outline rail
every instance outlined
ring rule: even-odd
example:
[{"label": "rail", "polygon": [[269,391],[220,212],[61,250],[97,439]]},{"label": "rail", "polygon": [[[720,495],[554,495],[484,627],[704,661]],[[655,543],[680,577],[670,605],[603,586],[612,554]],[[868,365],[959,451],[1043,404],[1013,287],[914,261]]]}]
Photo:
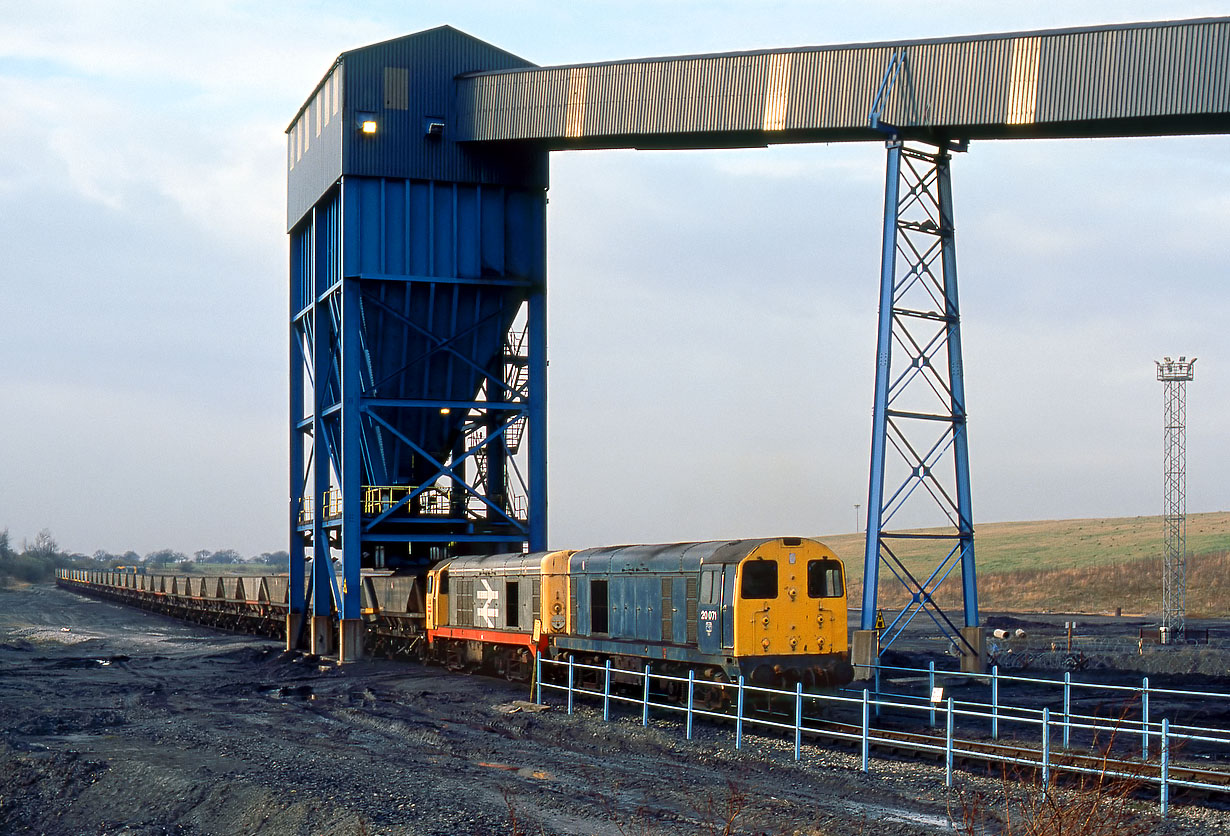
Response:
[{"label": "rail", "polygon": [[[999,666],[994,666],[987,677],[990,693],[990,703],[961,703],[988,708],[992,739],[999,739],[1001,721],[1011,722],[1020,718],[1006,711],[1038,711],[1031,709],[1010,709],[1000,705],[1000,686],[1003,682],[1055,687],[1062,698],[1061,722],[1063,746],[1068,748],[1074,720],[1092,719],[1088,716],[1072,712],[1073,694],[1082,689],[1102,695],[1107,692],[1124,694],[1126,705],[1139,706],[1138,720],[1125,715],[1117,719],[1119,733],[1132,732],[1140,734],[1142,754],[1148,753],[1152,736],[1160,733],[1161,724],[1151,717],[1151,697],[1175,697],[1185,700],[1202,700],[1225,701],[1230,709],[1230,694],[1216,692],[1173,689],[1151,686],[1148,676],[1142,677],[1141,686],[1081,682],[1073,679],[1071,672],[1065,672],[1062,679],[1031,677],[999,673]],[[955,679],[968,681],[972,676],[967,673],[937,670],[933,661],[926,669],[881,665],[873,666],[872,691],[877,697],[883,695],[919,704],[930,704],[930,724],[934,727],[936,708],[930,697],[936,693],[937,683]],[[919,682],[927,681],[925,694],[893,693],[882,689],[883,672],[904,674]],[[1224,730],[1172,724],[1172,728],[1181,731],[1211,731],[1222,735],[1210,741],[1230,745],[1230,738]],[[899,679],[894,682],[909,682]]]},{"label": "rail", "polygon": [[[603,720],[609,722],[613,705],[627,705],[639,708],[642,725],[648,725],[651,713],[684,715],[687,740],[692,740],[696,717],[735,722],[735,749],[742,749],[745,728],[758,727],[793,734],[795,761],[801,758],[804,737],[842,741],[858,745],[862,772],[870,772],[871,748],[907,749],[944,757],[945,786],[953,787],[955,762],[962,759],[1038,771],[1043,789],[1049,787],[1054,773],[1062,772],[1136,781],[1157,787],[1161,816],[1168,815],[1171,793],[1177,788],[1226,794],[1230,772],[1177,766],[1171,761],[1175,747],[1196,742],[1230,747],[1226,730],[1172,725],[1169,718],[1134,725],[1139,732],[1157,735],[1156,759],[1146,741],[1138,759],[1111,759],[1108,752],[1095,756],[1067,751],[1073,728],[1113,737],[1123,731],[1124,722],[1064,712],[1058,720],[1051,710],[957,701],[950,696],[929,704],[872,691],[827,693],[805,692],[800,683],[791,691],[747,684],[741,675],[733,684],[696,679],[692,671],[685,677],[654,673],[650,664],[641,671],[614,669],[615,676],[641,682],[634,695],[614,690],[611,663],[601,666],[537,657],[534,692],[535,702],[543,704],[548,693],[564,693],[568,713],[573,714],[577,698],[601,699]],[[1033,728],[1036,742],[989,746],[977,739],[957,737],[957,718],[966,725],[992,723],[1004,718]],[[876,728],[872,719],[886,709],[904,712],[929,712],[934,726],[936,711],[943,716],[944,737],[895,732]],[[862,720],[855,726],[824,722],[804,712],[804,704],[818,708],[854,708]],[[793,707],[787,714],[768,715],[746,711],[749,698],[759,697]],[[735,711],[696,706],[698,688],[711,695],[716,689]],[[654,685],[679,692],[681,703],[654,700]],[[578,673],[588,674],[602,689],[584,687],[578,680]],[[1053,750],[1052,736],[1062,730],[1062,753]],[[558,676],[543,676],[553,670]]]}]

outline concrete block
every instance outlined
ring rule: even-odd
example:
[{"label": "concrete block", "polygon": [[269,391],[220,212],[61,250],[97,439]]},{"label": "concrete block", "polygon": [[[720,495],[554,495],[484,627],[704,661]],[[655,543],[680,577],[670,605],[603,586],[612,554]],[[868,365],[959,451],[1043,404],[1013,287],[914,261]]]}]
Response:
[{"label": "concrete block", "polygon": [[339,637],[339,645],[338,662],[343,663],[357,661],[363,658],[364,652],[364,642],[365,634],[364,625],[361,619],[345,619],[340,622]]},{"label": "concrete block", "polygon": [[333,628],[332,619],[327,616],[312,616],[311,621],[311,637],[310,652],[316,655],[324,657],[333,655],[336,649],[336,642],[337,634]]},{"label": "concrete block", "polygon": [[986,672],[987,668],[986,637],[986,631],[980,627],[965,627],[961,629],[961,634],[975,651],[971,653],[968,647],[962,647],[961,668],[962,672],[982,674]]},{"label": "concrete block", "polygon": [[865,680],[871,678],[874,674],[872,667],[878,663],[879,649],[879,632],[875,630],[859,630],[853,632],[851,647],[851,663],[854,667],[854,679],[859,680]]}]

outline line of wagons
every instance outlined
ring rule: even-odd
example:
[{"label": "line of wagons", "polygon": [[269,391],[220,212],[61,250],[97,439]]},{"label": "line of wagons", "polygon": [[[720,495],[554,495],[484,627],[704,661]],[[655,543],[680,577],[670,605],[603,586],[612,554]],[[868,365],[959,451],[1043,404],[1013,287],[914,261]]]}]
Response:
[{"label": "line of wagons", "polygon": [[[608,660],[615,671],[640,671],[649,662],[656,673],[719,682],[734,681],[740,674],[753,684],[816,687],[836,686],[850,681],[844,566],[832,551],[814,539],[786,538],[609,547],[571,551],[455,557],[415,573],[363,573],[363,607],[369,654],[408,655],[459,670],[481,670],[515,679],[529,679],[536,656],[603,666]],[[229,629],[284,637],[288,604],[287,576],[188,576],[61,569],[60,584],[169,615]]]}]

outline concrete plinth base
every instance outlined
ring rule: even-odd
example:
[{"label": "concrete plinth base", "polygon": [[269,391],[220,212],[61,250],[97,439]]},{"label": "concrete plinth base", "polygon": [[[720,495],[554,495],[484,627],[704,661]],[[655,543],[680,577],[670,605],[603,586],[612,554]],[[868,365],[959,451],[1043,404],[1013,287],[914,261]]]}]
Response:
[{"label": "concrete plinth base", "polygon": [[851,663],[854,667],[854,679],[859,680],[865,680],[870,678],[874,675],[873,666],[878,663],[879,647],[879,632],[875,630],[859,630],[853,632],[851,647]]},{"label": "concrete plinth base", "polygon": [[339,649],[338,662],[343,663],[357,661],[363,658],[365,630],[361,619],[347,619],[340,622],[339,637]]},{"label": "concrete plinth base", "polygon": [[300,613],[289,613],[286,618],[286,651],[294,651],[300,649],[298,641],[301,627],[303,623],[304,616]]},{"label": "concrete plinth base", "polygon": [[968,648],[962,648],[963,652],[961,656],[961,670],[964,672],[981,674],[986,672],[986,631],[980,627],[963,627],[961,631],[962,636],[975,651],[971,653]]},{"label": "concrete plinth base", "polygon": [[336,650],[336,640],[337,634],[333,628],[332,619],[327,616],[312,616],[311,621],[310,652],[318,656],[326,657],[333,655]]}]

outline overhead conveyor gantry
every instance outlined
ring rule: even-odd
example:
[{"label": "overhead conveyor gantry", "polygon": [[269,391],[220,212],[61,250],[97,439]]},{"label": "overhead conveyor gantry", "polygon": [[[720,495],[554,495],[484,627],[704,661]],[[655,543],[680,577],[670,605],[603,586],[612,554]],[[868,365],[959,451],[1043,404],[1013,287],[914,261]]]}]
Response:
[{"label": "overhead conveyor gantry", "polygon": [[[449,552],[546,546],[546,358],[545,198],[548,151],[587,148],[714,148],[805,142],[887,141],[888,157],[863,612],[863,657],[874,657],[879,567],[887,566],[909,592],[909,602],[889,624],[886,641],[922,611],[948,632],[971,669],[981,664],[960,339],[950,172],[951,154],[971,140],[1197,134],[1230,132],[1230,17],[900,42],[700,55],[541,68],[447,26],[343,53],[288,127],[288,226],[291,236],[291,557],[293,637],[310,614],[315,649],[356,655],[360,562],[424,561]],[[913,535],[888,528],[903,506],[927,502],[946,532],[913,537],[936,547],[935,564],[920,578],[901,561],[893,545]],[[961,627],[935,601],[935,591],[959,567],[962,580]],[[297,594],[310,564],[310,598]],[[305,561],[308,551],[338,560]]]}]

